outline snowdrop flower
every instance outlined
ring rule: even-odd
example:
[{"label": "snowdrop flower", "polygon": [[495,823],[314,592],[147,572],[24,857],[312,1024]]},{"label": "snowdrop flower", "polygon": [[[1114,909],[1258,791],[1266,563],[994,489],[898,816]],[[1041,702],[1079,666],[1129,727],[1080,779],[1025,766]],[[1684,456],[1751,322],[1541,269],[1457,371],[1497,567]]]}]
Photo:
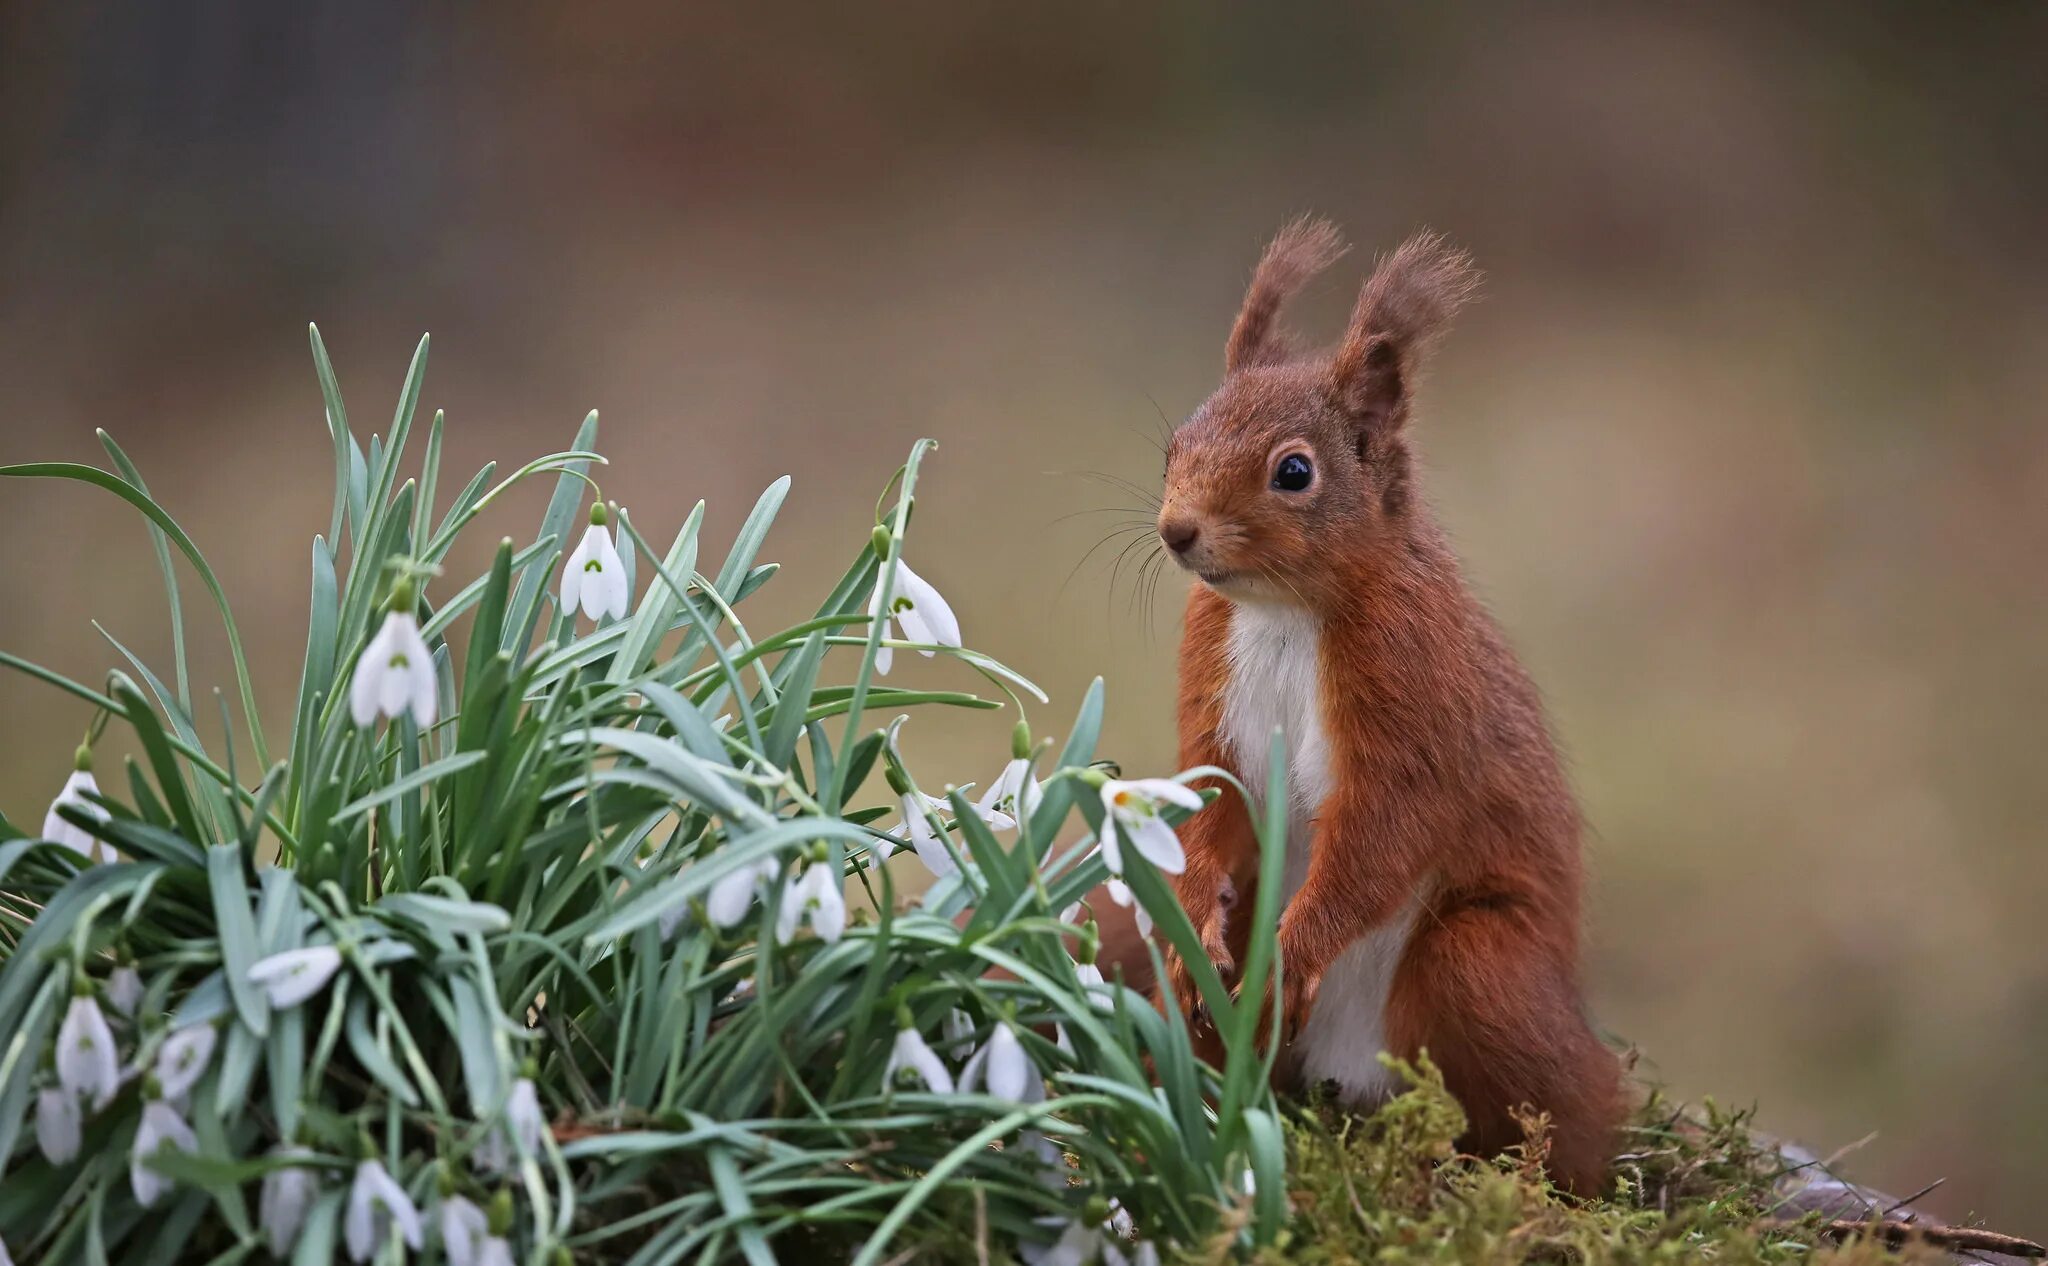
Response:
[{"label": "snowdrop flower", "polygon": [[998,818],[1006,819],[1010,825],[1027,820],[1036,809],[1042,798],[1041,784],[1032,776],[1029,759],[1020,757],[1009,761],[976,806],[983,820],[996,827]]},{"label": "snowdrop flower", "polygon": [[350,689],[351,714],[357,726],[370,727],[379,714],[394,720],[409,710],[416,724],[423,729],[432,725],[438,712],[437,684],[432,655],[411,609],[410,585],[400,584],[382,626],[363,651],[355,667]]},{"label": "snowdrop flower", "polygon": [[[55,1062],[59,1083],[66,1092],[78,1097],[89,1097],[95,1112],[106,1105],[118,1088],[120,1081],[119,1062],[111,1030],[95,999],[87,992],[73,997],[58,1033]],[[90,989],[81,981],[80,989]]]},{"label": "snowdrop flower", "polygon": [[985,1079],[987,1093],[995,1097],[1019,1103],[1036,1102],[1043,1098],[1044,1088],[1037,1069],[1009,1022],[998,1023],[986,1044],[970,1059],[962,1072],[958,1087],[960,1093],[972,1093]]},{"label": "snowdrop flower", "polygon": [[929,811],[948,812],[950,803],[915,791],[907,791],[900,794],[899,803],[903,817],[903,829],[909,837],[916,854],[936,878],[942,878],[958,871],[957,863],[928,815]]},{"label": "snowdrop flower", "polygon": [[[870,599],[868,614],[881,620],[883,639],[895,638],[895,624],[900,623],[905,640],[957,648],[962,645],[959,626],[953,611],[939,592],[898,558],[889,610],[885,615],[880,608],[883,576],[879,576]],[[875,657],[875,671],[887,675],[893,662],[893,648],[882,644]],[[919,652],[927,658],[935,654],[934,650],[926,649]]]},{"label": "snowdrop flower", "polygon": [[538,1156],[545,1129],[545,1121],[530,1070],[514,1081],[506,1101],[502,1129],[494,1131],[476,1148],[475,1161],[479,1168],[500,1173],[508,1172],[525,1156]]},{"label": "snowdrop flower", "polygon": [[299,1005],[320,992],[328,983],[341,965],[341,953],[336,946],[324,945],[285,951],[261,959],[250,967],[247,979],[265,989],[272,1007],[285,1010]]},{"label": "snowdrop flower", "polygon": [[170,1179],[147,1165],[146,1161],[167,1146],[189,1154],[197,1150],[197,1141],[191,1128],[171,1105],[158,1098],[145,1103],[134,1143],[130,1167],[131,1188],[137,1203],[146,1208],[152,1206],[173,1184]]},{"label": "snowdrop flower", "polygon": [[357,1165],[344,1212],[344,1237],[350,1258],[357,1263],[367,1262],[390,1237],[395,1227],[408,1245],[417,1251],[423,1244],[423,1232],[420,1214],[407,1193],[375,1159],[365,1159]]},{"label": "snowdrop flower", "polygon": [[1100,968],[1090,952],[1087,961],[1076,963],[1076,975],[1093,1009],[1106,1013],[1114,1012],[1116,1003]]},{"label": "snowdrop flower", "polygon": [[622,560],[607,527],[607,511],[602,501],[593,504],[586,532],[566,562],[561,583],[561,605],[565,613],[580,607],[585,617],[595,621],[606,615],[618,620],[626,616],[630,594]]},{"label": "snowdrop flower", "polygon": [[480,1248],[476,1261],[475,1266],[517,1266],[509,1241],[502,1237],[492,1236],[485,1239]]},{"label": "snowdrop flower", "polygon": [[765,885],[780,873],[782,866],[780,859],[770,857],[732,871],[713,884],[707,897],[706,914],[717,927],[732,928],[744,919],[755,897],[765,890]]},{"label": "snowdrop flower", "polygon": [[479,1247],[488,1235],[486,1214],[475,1203],[459,1195],[450,1195],[441,1200],[438,1211],[438,1221],[443,1253],[450,1266],[474,1266],[479,1259]]},{"label": "snowdrop flower", "polygon": [[801,921],[807,919],[815,933],[828,944],[836,942],[845,930],[846,918],[841,877],[837,869],[826,862],[813,862],[804,871],[800,879],[786,881],[777,916],[776,939],[778,944],[787,945],[794,936]]},{"label": "snowdrop flower", "polygon": [[61,1087],[46,1087],[38,1093],[35,1114],[35,1133],[39,1149],[52,1166],[64,1166],[77,1156],[81,1146],[82,1116],[77,1097]]},{"label": "snowdrop flower", "polygon": [[1106,780],[1100,789],[1104,813],[1100,844],[1112,876],[1123,875],[1122,847],[1126,841],[1162,872],[1178,874],[1185,870],[1185,853],[1174,831],[1159,814],[1163,805],[1170,804],[1193,810],[1201,808],[1203,800],[1197,791],[1168,779]]},{"label": "snowdrop flower", "polygon": [[913,1025],[908,1022],[909,1016],[899,1016],[900,1027],[891,1054],[884,1071],[883,1082],[885,1088],[897,1085],[899,1073],[910,1072],[931,1092],[939,1094],[952,1094],[955,1088],[954,1080],[947,1068]]},{"label": "snowdrop flower", "polygon": [[132,1017],[140,1001],[143,990],[142,981],[136,968],[130,964],[121,964],[111,973],[107,983],[106,992],[109,1003],[124,1017]]},{"label": "snowdrop flower", "polygon": [[[272,1256],[282,1259],[287,1256],[303,1225],[318,1192],[317,1180],[313,1169],[300,1165],[286,1165],[269,1171],[264,1175],[259,1198],[259,1222]],[[272,1157],[296,1159],[310,1158],[312,1153],[307,1149],[290,1144],[272,1149]]]},{"label": "snowdrop flower", "polygon": [[1031,774],[1031,739],[1028,723],[1021,719],[1012,730],[1012,757],[976,806],[983,819],[994,825],[990,815],[1004,816],[1017,822],[1025,822],[1036,810],[1042,798],[1042,786]]},{"label": "snowdrop flower", "polygon": [[164,1098],[175,1103],[182,1102],[205,1071],[217,1042],[217,1033],[211,1022],[186,1026],[173,1033],[159,1049],[155,1067],[155,1075]]},{"label": "snowdrop flower", "polygon": [[42,838],[69,848],[91,863],[111,862],[117,860],[114,849],[59,815],[59,810],[68,807],[95,821],[106,821],[106,811],[85,798],[85,793],[99,794],[100,789],[92,772],[92,760],[90,747],[80,746],[76,752],[74,768],[46,814],[41,834]]}]

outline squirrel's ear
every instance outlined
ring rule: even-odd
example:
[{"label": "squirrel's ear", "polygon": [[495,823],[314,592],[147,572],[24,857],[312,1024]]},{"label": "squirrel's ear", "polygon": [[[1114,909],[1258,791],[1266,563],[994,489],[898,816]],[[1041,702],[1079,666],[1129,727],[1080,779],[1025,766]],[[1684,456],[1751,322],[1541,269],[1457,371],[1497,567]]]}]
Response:
[{"label": "squirrel's ear", "polygon": [[1226,347],[1226,373],[1286,357],[1285,341],[1276,327],[1278,315],[1285,301],[1313,276],[1339,258],[1347,250],[1337,229],[1326,220],[1304,216],[1286,225],[1270,243],[1258,263]]},{"label": "squirrel's ear", "polygon": [[1336,400],[1367,430],[1396,430],[1405,422],[1412,388],[1424,354],[1477,289],[1481,277],[1468,256],[1431,231],[1411,238],[1380,262],[1363,287],[1344,338],[1331,363],[1331,384]]}]

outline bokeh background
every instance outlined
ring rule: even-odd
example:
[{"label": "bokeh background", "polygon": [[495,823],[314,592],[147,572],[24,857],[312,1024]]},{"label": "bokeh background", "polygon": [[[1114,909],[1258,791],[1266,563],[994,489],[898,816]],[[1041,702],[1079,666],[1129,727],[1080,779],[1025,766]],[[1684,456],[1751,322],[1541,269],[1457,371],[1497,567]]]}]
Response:
[{"label": "bokeh background", "polygon": [[[99,459],[92,428],[110,428],[225,576],[279,726],[298,664],[309,537],[325,527],[328,452],[303,324],[322,323],[359,431],[379,428],[420,330],[435,337],[424,404],[448,410],[451,476],[561,448],[588,407],[604,411],[605,489],[663,541],[700,495],[722,542],[768,479],[791,472],[797,489],[767,549],[787,570],[757,601],[775,616],[805,614],[863,538],[877,489],[916,435],[938,437],[910,557],[953,598],[971,642],[1036,674],[1056,696],[1033,720],[1056,731],[1094,673],[1109,679],[1108,748],[1136,771],[1167,768],[1179,582],[1148,594],[1091,549],[1139,501],[1088,473],[1156,485],[1155,434],[1213,387],[1228,321],[1263,236],[1299,210],[1329,213],[1364,247],[1298,307],[1302,325],[1333,335],[1368,255],[1427,223],[1469,245],[1492,275],[1486,296],[1441,354],[1420,421],[1440,513],[1550,699],[1594,828],[1590,988],[1599,1015],[1681,1094],[1759,1105],[1762,1123],[1828,1150],[1878,1130],[1848,1168],[1903,1193],[1946,1177],[1927,1204],[2037,1235],[2048,1116],[2048,849],[2048,635],[2048,10],[2037,5],[1393,6],[1062,5],[662,6],[233,3],[197,7],[91,3],[0,8],[0,460]],[[168,626],[140,519],[89,488],[0,481],[0,646],[91,681],[118,660],[90,620],[162,663]],[[62,779],[83,711],[32,680],[0,675],[0,807],[33,823]],[[986,779],[1003,755],[1007,718],[917,720],[909,740],[939,776]],[[964,668],[913,661],[900,677],[973,688]],[[213,635],[195,652],[202,681],[229,681]],[[529,533],[538,492],[490,520]]]}]

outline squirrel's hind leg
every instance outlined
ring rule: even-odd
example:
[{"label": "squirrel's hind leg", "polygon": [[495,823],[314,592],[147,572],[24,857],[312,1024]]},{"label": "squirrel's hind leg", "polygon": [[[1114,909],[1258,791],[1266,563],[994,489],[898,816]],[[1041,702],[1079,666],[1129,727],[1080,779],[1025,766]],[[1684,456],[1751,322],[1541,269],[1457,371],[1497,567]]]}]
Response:
[{"label": "squirrel's hind leg", "polygon": [[1517,1109],[1547,1113],[1550,1123],[1548,1171],[1559,1185],[1587,1197],[1601,1192],[1613,1157],[1618,1127],[1626,1108],[1618,1059],[1588,1026],[1572,975],[1534,930],[1528,914],[1512,905],[1481,902],[1421,918],[1396,973],[1386,1010],[1389,1049],[1407,1059],[1426,1049],[1471,1122],[1462,1149],[1491,1155],[1525,1140]]}]

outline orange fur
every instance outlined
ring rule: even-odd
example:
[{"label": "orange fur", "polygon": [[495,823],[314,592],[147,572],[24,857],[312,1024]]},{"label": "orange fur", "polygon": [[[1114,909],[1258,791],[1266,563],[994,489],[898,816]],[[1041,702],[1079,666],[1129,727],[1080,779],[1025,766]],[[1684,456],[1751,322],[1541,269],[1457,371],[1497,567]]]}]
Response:
[{"label": "orange fur", "polygon": [[[1172,438],[1160,526],[1182,564],[1200,578],[1189,597],[1180,665],[1180,760],[1233,768],[1252,783],[1263,778],[1263,755],[1242,760],[1223,738],[1232,621],[1243,604],[1305,607],[1317,628],[1316,707],[1327,749],[1329,791],[1313,815],[1306,877],[1287,905],[1280,930],[1287,1032],[1296,1033],[1312,1014],[1323,973],[1357,940],[1422,902],[1389,983],[1380,1032],[1397,1056],[1427,1049],[1471,1118],[1470,1146],[1493,1151],[1523,1138],[1513,1113],[1524,1106],[1549,1114],[1553,1131],[1549,1163],[1560,1183],[1588,1192],[1602,1181],[1623,1102],[1617,1061],[1583,1019],[1578,984],[1581,822],[1531,683],[1462,580],[1455,557],[1418,495],[1405,431],[1422,356],[1475,286],[1470,262],[1432,235],[1410,240],[1375,269],[1334,355],[1291,357],[1276,329],[1285,296],[1339,253],[1334,229],[1307,221],[1288,227],[1263,257],[1229,344],[1225,382]],[[1246,804],[1229,792],[1181,829],[1189,864],[1175,886],[1209,953],[1227,975],[1239,958],[1255,876],[1257,850]],[[1315,482],[1303,491],[1280,491],[1274,463],[1292,453],[1314,463]],[[1170,960],[1166,984],[1191,1011],[1195,1000],[1182,963]]]}]

